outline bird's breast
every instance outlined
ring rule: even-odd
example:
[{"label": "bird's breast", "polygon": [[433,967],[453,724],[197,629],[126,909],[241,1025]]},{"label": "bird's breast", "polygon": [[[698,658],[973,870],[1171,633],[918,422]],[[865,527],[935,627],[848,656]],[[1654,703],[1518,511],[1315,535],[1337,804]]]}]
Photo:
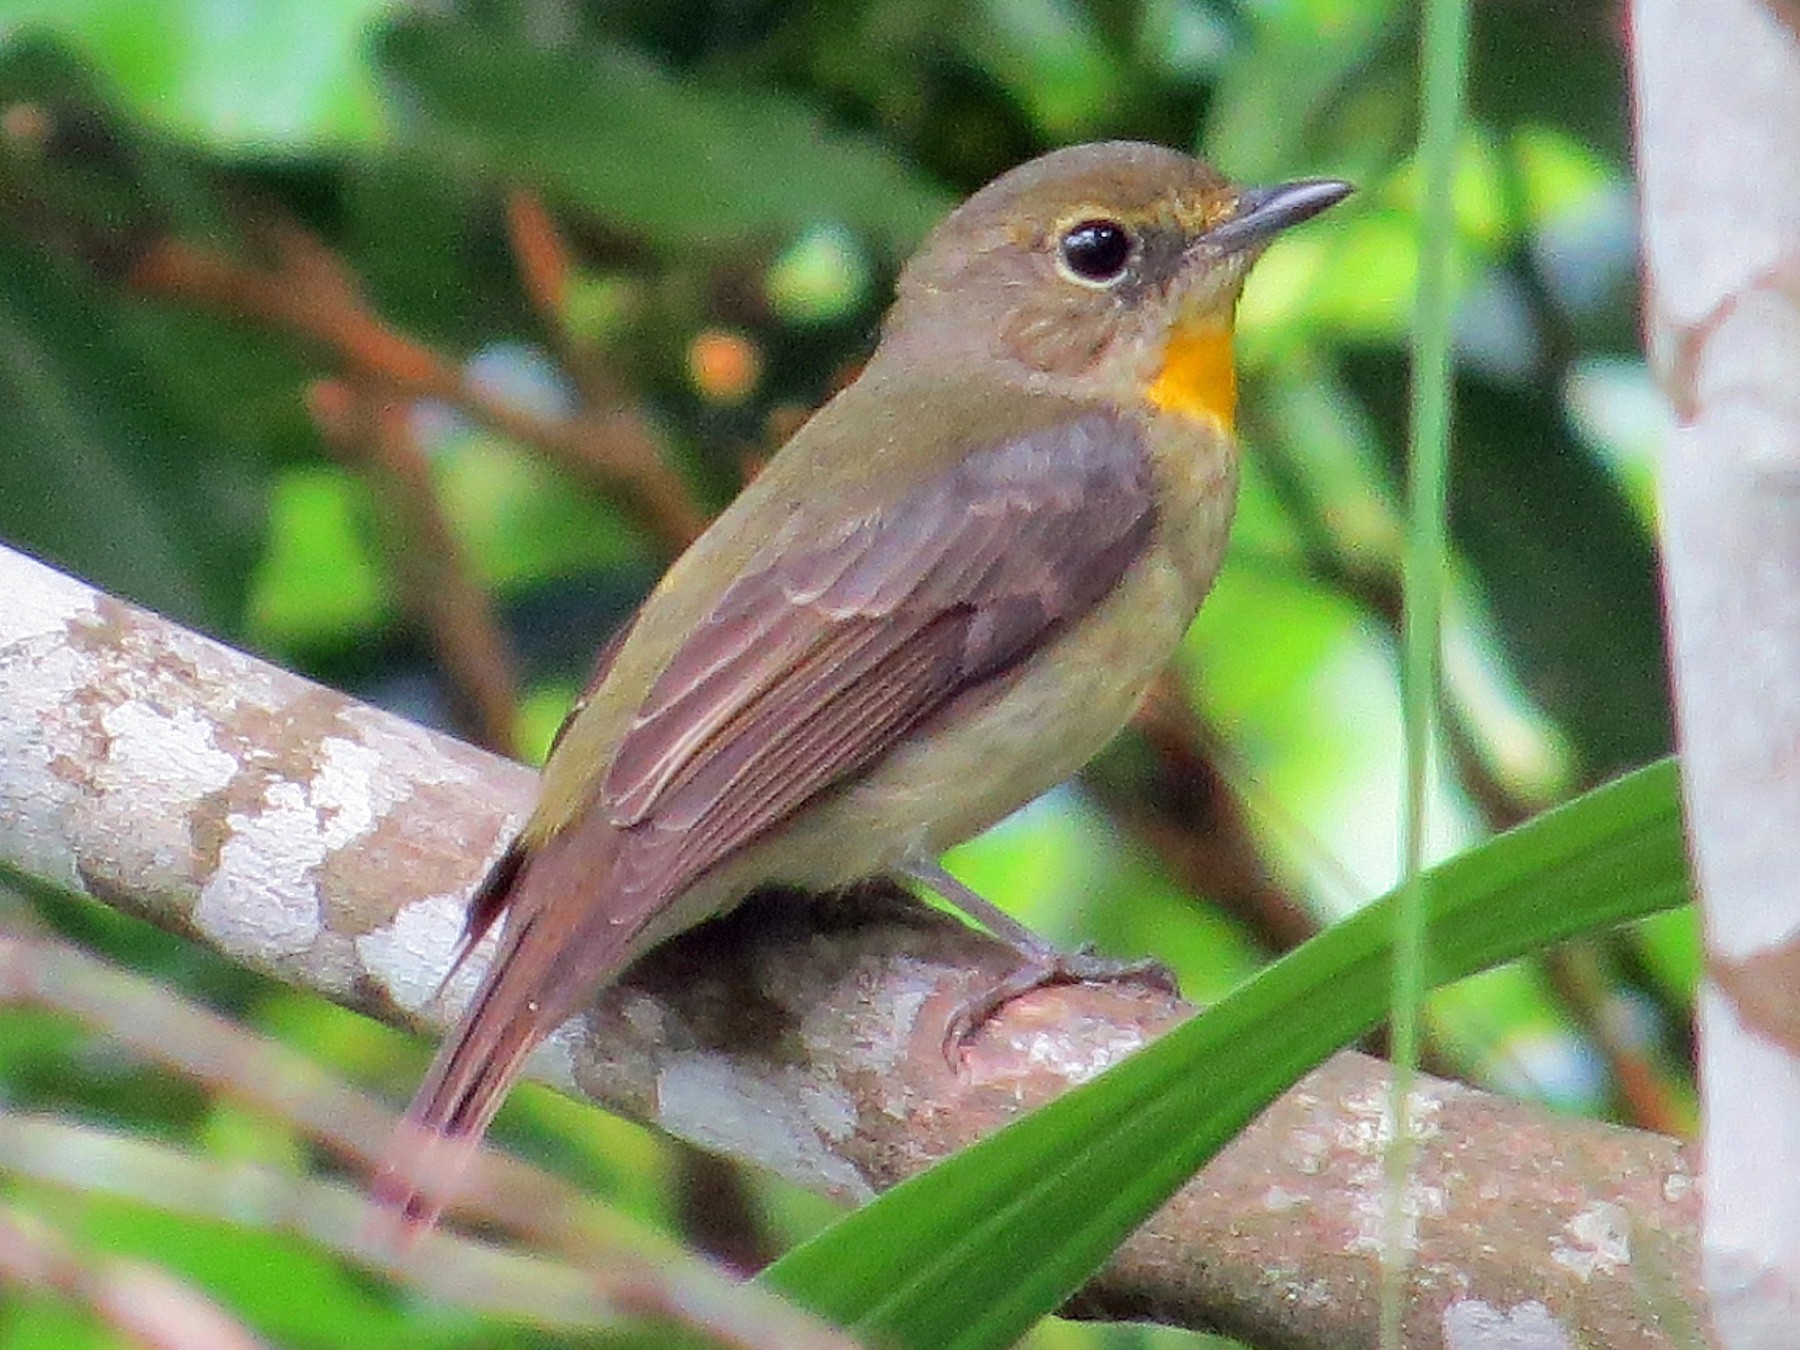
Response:
[{"label": "bird's breast", "polygon": [[1153,409],[1146,417],[1147,438],[1158,506],[1158,540],[1187,582],[1191,602],[1190,617],[1204,599],[1221,565],[1235,509],[1238,487],[1238,453],[1233,433],[1209,417]]}]

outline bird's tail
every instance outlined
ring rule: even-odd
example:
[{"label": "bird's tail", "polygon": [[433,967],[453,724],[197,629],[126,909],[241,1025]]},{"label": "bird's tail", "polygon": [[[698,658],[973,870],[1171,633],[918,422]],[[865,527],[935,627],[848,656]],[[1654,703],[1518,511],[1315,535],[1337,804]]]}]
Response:
[{"label": "bird's tail", "polygon": [[371,1192],[383,1225],[398,1222],[402,1244],[418,1238],[436,1222],[531,1051],[632,959],[643,922],[609,922],[603,897],[620,836],[610,827],[594,821],[564,832],[533,852],[508,851],[472,902],[464,954],[502,911],[506,922],[499,951],[458,1023],[445,1039],[374,1175]]}]

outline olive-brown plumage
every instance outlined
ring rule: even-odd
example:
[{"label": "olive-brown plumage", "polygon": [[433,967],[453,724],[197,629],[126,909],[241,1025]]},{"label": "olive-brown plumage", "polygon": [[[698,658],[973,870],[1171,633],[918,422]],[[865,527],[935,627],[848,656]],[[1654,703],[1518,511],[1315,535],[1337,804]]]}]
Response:
[{"label": "olive-brown plumage", "polygon": [[914,870],[1075,771],[1119,729],[1184,632],[1219,566],[1236,491],[1230,324],[1246,270],[1269,237],[1343,198],[1349,187],[1326,181],[1240,191],[1196,159],[1154,146],[1110,142],[1055,152],[1001,177],[948,216],[905,269],[881,341],[860,378],[819,411],[668,573],[608,655],[545,765],[538,808],[471,903],[465,949],[501,920],[498,954],[420,1089],[378,1184],[378,1196],[417,1224],[429,1223],[531,1049],[643,951],[772,882],[826,889],[877,873]]}]

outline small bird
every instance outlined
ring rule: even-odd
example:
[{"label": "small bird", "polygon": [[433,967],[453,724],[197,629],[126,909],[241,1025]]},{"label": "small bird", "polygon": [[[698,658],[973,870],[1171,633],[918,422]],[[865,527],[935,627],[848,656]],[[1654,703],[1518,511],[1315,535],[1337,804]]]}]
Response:
[{"label": "small bird", "polygon": [[1203,161],[1159,146],[1115,141],[1054,151],[1001,176],[948,215],[903,270],[878,346],[858,378],[817,412],[672,567],[608,650],[548,756],[535,811],[472,897],[458,962],[503,918],[499,949],[464,1014],[444,1042],[375,1181],[375,1195],[415,1232],[432,1224],[531,1050],[646,950],[773,883],[825,892],[882,873],[916,879],[1022,950],[1037,979],[1058,966],[1050,947],[942,872],[939,856],[1074,773],[1119,731],[1188,628],[1220,565],[1236,497],[1234,313],[1248,268],[1273,236],[1344,199],[1351,185],[1330,179],[1236,188]]}]

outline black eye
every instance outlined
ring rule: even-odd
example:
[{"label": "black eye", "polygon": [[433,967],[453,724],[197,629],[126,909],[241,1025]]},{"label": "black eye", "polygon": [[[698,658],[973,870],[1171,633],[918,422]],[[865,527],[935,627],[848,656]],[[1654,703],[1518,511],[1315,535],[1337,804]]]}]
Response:
[{"label": "black eye", "polygon": [[1095,219],[1081,222],[1068,229],[1061,241],[1062,258],[1068,268],[1076,277],[1088,282],[1103,283],[1114,281],[1124,273],[1132,252],[1132,237],[1125,227],[1111,220]]}]

